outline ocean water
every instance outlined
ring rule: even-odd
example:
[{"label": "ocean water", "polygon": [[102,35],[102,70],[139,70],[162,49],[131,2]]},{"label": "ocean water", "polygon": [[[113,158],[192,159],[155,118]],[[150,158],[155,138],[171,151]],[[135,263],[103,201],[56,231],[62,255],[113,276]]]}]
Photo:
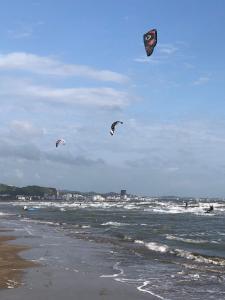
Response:
[{"label": "ocean water", "polygon": [[[107,245],[105,253],[102,257],[102,264],[112,265],[108,273],[99,273],[99,277],[106,277],[127,284],[134,285],[140,292],[152,294],[157,299],[225,299],[225,202],[221,199],[212,200],[202,199],[189,201],[189,206],[186,210],[182,200],[168,200],[157,198],[149,198],[141,201],[96,202],[87,200],[82,202],[31,202],[27,203],[16,201],[0,203],[0,215],[12,214],[16,218],[25,223],[35,222],[33,223],[49,226],[56,226],[63,234],[72,238],[88,240],[94,243]],[[215,210],[210,213],[204,213],[211,203]],[[24,204],[33,210],[23,211]]]}]

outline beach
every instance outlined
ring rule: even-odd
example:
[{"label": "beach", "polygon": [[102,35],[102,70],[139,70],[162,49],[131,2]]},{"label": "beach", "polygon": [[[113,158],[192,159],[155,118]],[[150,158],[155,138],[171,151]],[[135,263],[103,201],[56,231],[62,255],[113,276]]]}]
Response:
[{"label": "beach", "polygon": [[[120,271],[111,270],[111,274],[99,276],[101,272],[101,248],[87,241],[82,241],[63,236],[56,228],[45,224],[25,223],[18,220],[12,220],[8,217],[1,220],[0,224],[5,230],[0,231],[0,272],[1,276],[0,287],[0,298],[6,300],[11,300],[15,299],[19,300],[54,299],[58,300],[65,299],[69,300],[76,299],[83,300],[96,299],[158,299],[148,294],[142,293],[129,284],[120,283],[113,280]],[[107,270],[104,266],[102,272]]]},{"label": "beach", "polygon": [[22,274],[22,270],[29,267],[35,266],[35,263],[22,259],[19,255],[20,251],[24,251],[29,248],[25,246],[13,245],[7,243],[7,242],[15,239],[15,237],[13,236],[0,236],[0,288],[14,288],[19,286],[21,281]]},{"label": "beach", "polygon": [[[204,198],[185,209],[182,201],[175,199],[147,198],[143,200],[106,202],[88,200],[81,202],[55,201],[30,201],[28,211],[23,209],[25,202],[16,200],[8,202],[0,203],[0,228],[5,229],[0,234],[5,240],[3,245],[10,248],[23,263],[17,278],[9,279],[18,282],[11,288],[0,289],[0,297],[5,300],[24,299],[67,299],[141,299],[182,300],[196,299],[201,300],[208,299],[223,300],[225,293],[225,266],[224,247],[225,243],[224,222],[225,209],[223,199],[208,200]],[[211,213],[206,214],[205,209],[209,207],[209,203],[213,203],[215,210]],[[8,269],[11,270],[15,268],[12,263]]]}]

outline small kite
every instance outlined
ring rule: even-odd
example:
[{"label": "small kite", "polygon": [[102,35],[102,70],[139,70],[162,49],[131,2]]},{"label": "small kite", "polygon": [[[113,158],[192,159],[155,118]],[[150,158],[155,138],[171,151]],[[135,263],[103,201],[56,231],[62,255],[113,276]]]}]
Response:
[{"label": "small kite", "polygon": [[120,121],[116,121],[112,123],[110,133],[113,137],[113,135],[115,131],[115,127],[119,124],[123,124],[124,123]]},{"label": "small kite", "polygon": [[61,145],[65,145],[66,143],[64,139],[60,139],[56,141],[56,149],[61,143]]},{"label": "small kite", "polygon": [[145,49],[148,57],[149,56],[153,53],[153,52],[155,45],[156,47],[157,41],[157,30],[155,29],[153,29],[149,31],[143,35]]}]

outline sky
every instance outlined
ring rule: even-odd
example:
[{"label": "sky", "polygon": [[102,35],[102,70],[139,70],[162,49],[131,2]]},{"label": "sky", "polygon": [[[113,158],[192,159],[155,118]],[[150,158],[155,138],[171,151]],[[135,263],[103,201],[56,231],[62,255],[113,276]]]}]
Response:
[{"label": "sky", "polygon": [[[4,0],[0,1],[0,182],[12,185],[22,186],[34,184],[72,190],[105,192],[126,189],[129,193],[145,195],[216,196],[225,197],[225,34],[225,1],[193,0],[58,0]],[[147,58],[143,44],[143,34],[154,27],[158,30],[158,43],[152,55]],[[125,123],[118,126],[113,137],[109,134],[111,123],[119,119]],[[65,139],[67,145],[56,148],[54,143],[60,138]]]}]

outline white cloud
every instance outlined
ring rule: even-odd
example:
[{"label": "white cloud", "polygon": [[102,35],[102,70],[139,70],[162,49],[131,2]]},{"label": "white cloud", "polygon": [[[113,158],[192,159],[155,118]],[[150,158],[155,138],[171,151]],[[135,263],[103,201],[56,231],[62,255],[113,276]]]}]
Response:
[{"label": "white cloud", "polygon": [[202,76],[200,77],[196,80],[195,80],[193,84],[196,85],[202,85],[208,83],[210,79],[209,76]]},{"label": "white cloud", "polygon": [[95,165],[99,165],[100,166],[105,164],[104,159],[95,159],[84,156],[83,154],[74,156],[68,149],[64,151],[59,151],[54,146],[53,149],[55,150],[50,150],[46,151],[46,149],[39,148],[39,146],[30,142],[30,140],[24,141],[20,140],[16,140],[8,138],[1,138],[0,142],[0,160],[14,160],[22,163],[25,161],[40,162],[50,162],[57,163],[70,166],[76,165],[77,166],[83,166],[87,167]]},{"label": "white cloud", "polygon": [[24,175],[23,171],[19,169],[15,169],[15,175],[18,179],[22,179],[24,176]]},{"label": "white cloud", "polygon": [[108,70],[98,70],[86,65],[65,64],[58,60],[51,57],[40,56],[24,52],[15,52],[7,54],[0,54],[0,70],[18,70],[22,71],[31,72],[35,74],[47,75],[60,76],[77,76],[89,78],[100,81],[108,82],[123,83],[128,81],[128,77],[122,74]]},{"label": "white cloud", "polygon": [[158,64],[167,62],[171,55],[178,51],[178,48],[175,46],[171,44],[160,44],[156,46],[155,53],[151,56],[150,57],[144,56],[139,57],[134,59],[135,62],[153,64]]},{"label": "white cloud", "polygon": [[184,62],[184,67],[188,69],[194,69],[195,68],[194,64],[188,63],[189,62]]},{"label": "white cloud", "polygon": [[161,44],[157,47],[159,48],[159,52],[166,55],[171,55],[179,50],[178,49],[176,46],[175,46],[171,44]]},{"label": "white cloud", "polygon": [[[53,186],[60,184],[63,188],[69,184],[70,189],[74,187],[74,183],[81,184],[84,189],[90,189],[89,183],[94,181],[93,189],[97,190],[104,181],[104,189],[119,189],[121,182],[129,190],[153,193],[168,193],[172,191],[183,194],[187,192],[193,193],[201,191],[207,193],[209,189],[204,190],[205,184],[209,182],[216,185],[218,180],[217,174],[224,171],[225,160],[223,154],[225,143],[224,132],[225,124],[200,122],[181,122],[153,123],[152,119],[150,123],[143,123],[137,120],[122,118],[124,125],[119,128],[114,138],[109,135],[107,120],[99,119],[94,117],[93,127],[87,123],[87,131],[74,133],[67,128],[63,128],[64,124],[57,124],[64,129],[67,135],[66,139],[68,142],[66,146],[56,150],[54,143],[54,138],[48,134],[33,141],[15,139],[5,133],[5,139],[1,134],[0,153],[0,166],[11,173],[6,179],[5,171],[1,176],[4,180],[19,182],[13,170],[18,169],[24,172],[24,183],[50,182]],[[27,121],[13,121],[11,126],[17,127],[29,132],[34,124]],[[58,183],[56,176],[58,168],[63,176]],[[118,174],[116,181],[110,181],[114,174]],[[185,189],[183,182],[189,181]],[[53,118],[50,123],[55,127]],[[77,147],[82,144],[82,151]],[[37,171],[41,178],[36,176]]]},{"label": "white cloud", "polygon": [[143,57],[135,58],[134,60],[135,62],[142,63],[154,64],[158,64],[162,62],[160,59],[156,59],[152,57],[147,57],[141,56]]},{"label": "white cloud", "polygon": [[15,39],[26,39],[32,37],[37,29],[45,23],[42,21],[38,21],[36,22],[29,23],[23,22],[19,22],[15,24],[7,31],[10,38]]},{"label": "white cloud", "polygon": [[34,29],[26,27],[28,28],[24,28],[20,30],[14,30],[10,29],[8,30],[8,34],[9,34],[11,38],[18,39],[28,38],[32,36],[33,32],[33,30]]},{"label": "white cloud", "polygon": [[34,125],[29,122],[25,120],[13,120],[10,125],[11,133],[21,140],[21,138],[23,139],[40,137],[44,135],[45,131],[44,129],[39,127],[35,127]]},{"label": "white cloud", "polygon": [[105,109],[121,109],[127,105],[128,105],[132,97],[126,92],[122,91],[112,88],[107,87],[87,88],[59,88],[49,87],[41,85],[37,85],[33,84],[29,81],[25,80],[18,80],[4,79],[2,78],[0,85],[0,96],[8,97],[25,100],[30,102],[32,98],[36,102],[38,101],[52,103],[57,103],[62,104],[99,107]]}]

